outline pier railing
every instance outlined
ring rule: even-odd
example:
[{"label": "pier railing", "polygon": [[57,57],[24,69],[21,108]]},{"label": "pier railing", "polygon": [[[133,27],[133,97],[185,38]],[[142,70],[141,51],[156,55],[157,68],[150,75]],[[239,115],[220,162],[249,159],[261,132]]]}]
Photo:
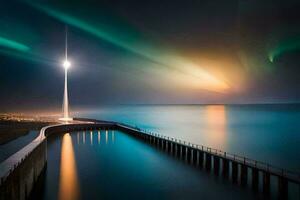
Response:
[{"label": "pier railing", "polygon": [[147,131],[143,130],[143,133],[158,137],[159,138],[167,140],[172,141],[179,144],[197,149],[207,153],[221,157],[243,164],[260,169],[260,170],[265,171],[277,176],[281,176],[285,177],[294,182],[299,183],[300,183],[300,174],[296,172],[279,167],[272,165],[268,163],[256,160],[243,156],[238,155],[213,148],[202,145],[195,144],[178,139],[162,135],[155,133],[147,133]]},{"label": "pier railing", "polygon": [[126,127],[131,129],[142,134],[146,134],[175,143],[188,147],[202,151],[205,153],[208,153],[215,156],[229,160],[230,160],[237,163],[246,165],[253,168],[259,169],[260,171],[264,171],[276,176],[284,177],[291,181],[295,183],[300,184],[300,173],[289,170],[279,167],[270,164],[265,162],[260,161],[228,152],[213,148],[202,145],[196,144],[179,139],[167,136],[162,135],[154,132],[139,128],[139,127],[126,124],[122,123],[120,123],[117,125]]}]

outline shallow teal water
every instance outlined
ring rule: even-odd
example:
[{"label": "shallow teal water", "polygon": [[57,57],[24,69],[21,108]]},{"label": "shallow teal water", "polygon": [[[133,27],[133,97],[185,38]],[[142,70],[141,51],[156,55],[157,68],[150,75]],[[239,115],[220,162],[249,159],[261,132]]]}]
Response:
[{"label": "shallow teal water", "polygon": [[230,106],[218,105],[179,105],[137,106],[106,106],[90,109],[81,110],[76,116],[123,122],[165,135],[180,139],[197,144],[205,145],[211,147],[270,163],[277,166],[300,172],[300,108],[300,104],[287,104],[283,105],[234,105]]},{"label": "shallow teal water", "polygon": [[255,194],[249,187],[244,188],[234,184],[226,180],[221,177],[217,177],[206,171],[188,164],[171,156],[144,142],[118,131],[93,131],[68,133],[51,136],[48,140],[48,158],[47,169],[40,184],[34,193],[34,198],[47,200],[54,199],[68,200],[85,199],[197,199],[201,198],[206,199],[222,199],[225,197],[228,199],[256,199],[261,198],[261,194]]}]

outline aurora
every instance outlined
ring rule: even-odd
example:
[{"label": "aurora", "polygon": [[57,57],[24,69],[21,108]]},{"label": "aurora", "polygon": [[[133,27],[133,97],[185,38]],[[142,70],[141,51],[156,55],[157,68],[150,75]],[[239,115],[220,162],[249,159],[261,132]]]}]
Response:
[{"label": "aurora", "polygon": [[26,45],[16,41],[6,38],[0,36],[0,46],[1,46],[11,49],[23,52],[26,52],[30,50],[30,48]]},{"label": "aurora", "polygon": [[274,62],[275,59],[281,55],[285,53],[295,51],[300,49],[300,38],[298,37],[294,38],[290,38],[282,41],[273,49],[269,52],[269,58],[270,62]]}]

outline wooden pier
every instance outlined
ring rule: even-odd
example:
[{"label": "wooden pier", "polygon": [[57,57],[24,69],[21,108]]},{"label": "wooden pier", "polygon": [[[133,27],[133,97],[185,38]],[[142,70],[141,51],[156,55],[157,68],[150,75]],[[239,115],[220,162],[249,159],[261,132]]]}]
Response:
[{"label": "wooden pier", "polygon": [[[143,130],[123,124],[118,124],[117,128],[125,132],[133,134],[134,136],[143,140],[175,156],[180,159],[184,160],[191,164],[207,170],[208,171],[212,171],[217,176],[221,175],[226,178],[231,178],[232,182],[240,184],[242,186],[250,185],[255,191],[261,190],[265,195],[269,195],[271,188],[271,176],[276,177],[278,184],[278,199],[288,199],[288,194],[289,184],[296,184],[299,188],[300,192],[300,174],[287,170],[273,166],[269,164],[219,150],[203,146],[190,143],[184,141]],[[258,187],[262,184],[262,188]]]}]

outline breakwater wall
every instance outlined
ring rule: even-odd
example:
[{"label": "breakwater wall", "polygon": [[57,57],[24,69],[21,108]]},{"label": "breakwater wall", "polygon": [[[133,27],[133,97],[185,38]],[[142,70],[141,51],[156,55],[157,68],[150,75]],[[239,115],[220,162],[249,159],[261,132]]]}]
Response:
[{"label": "breakwater wall", "polygon": [[45,138],[38,137],[33,141],[29,144],[0,164],[0,173],[1,177],[0,192],[0,200],[11,200],[18,199],[23,200],[27,198],[34,187],[34,183],[38,180],[39,176],[45,168],[47,160],[47,142]]},{"label": "breakwater wall", "polygon": [[97,129],[99,128],[112,129],[116,128],[115,123],[105,122],[101,123],[89,122],[83,122],[85,123],[64,124],[54,125],[45,127],[41,129],[39,136],[30,143],[11,156],[6,160],[0,164],[0,200],[23,200],[27,199],[30,195],[32,190],[40,175],[46,167],[47,159],[47,138],[56,133],[69,132],[77,130]]}]

